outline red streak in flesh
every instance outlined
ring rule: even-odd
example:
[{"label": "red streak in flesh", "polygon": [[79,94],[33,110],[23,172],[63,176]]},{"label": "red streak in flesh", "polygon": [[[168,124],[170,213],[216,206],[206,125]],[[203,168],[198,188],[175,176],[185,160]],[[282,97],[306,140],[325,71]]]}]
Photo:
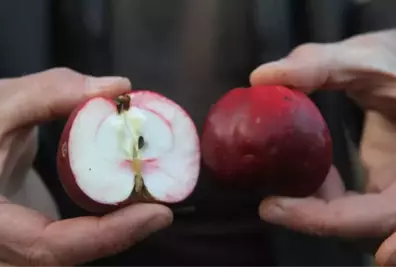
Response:
[{"label": "red streak in flesh", "polygon": [[[147,174],[156,170],[157,168],[158,170],[158,163],[157,165],[158,160],[156,159],[144,159],[146,160],[141,160],[142,168],[142,173]],[[122,168],[126,168],[131,169],[132,164],[133,160],[127,159],[123,161],[122,161],[120,165]]]}]

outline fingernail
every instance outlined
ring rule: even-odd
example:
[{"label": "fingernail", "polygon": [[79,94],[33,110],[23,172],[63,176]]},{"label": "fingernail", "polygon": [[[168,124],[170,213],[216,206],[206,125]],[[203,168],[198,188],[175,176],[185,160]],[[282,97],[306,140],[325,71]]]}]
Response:
[{"label": "fingernail", "polygon": [[261,69],[268,68],[266,67],[271,67],[278,66],[285,63],[286,59],[284,58],[278,60],[265,63],[264,63],[256,68],[254,71]]},{"label": "fingernail", "polygon": [[285,66],[286,58],[283,58],[276,61],[265,63],[259,66],[251,72],[250,77],[250,81],[253,83],[260,83],[263,81],[261,81],[263,77],[261,76],[267,76],[272,74]]},{"label": "fingernail", "polygon": [[107,76],[105,77],[91,77],[87,78],[87,90],[91,92],[96,92],[106,90],[106,88],[111,87],[116,87],[122,89],[130,89],[131,87],[131,83],[128,78],[120,77],[111,77]]}]

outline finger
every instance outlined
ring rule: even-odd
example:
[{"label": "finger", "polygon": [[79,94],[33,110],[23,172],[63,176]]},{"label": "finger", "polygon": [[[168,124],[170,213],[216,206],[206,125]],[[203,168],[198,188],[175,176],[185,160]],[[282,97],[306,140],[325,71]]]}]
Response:
[{"label": "finger", "polygon": [[119,77],[102,77],[100,78],[84,75],[68,69],[62,68],[58,68],[18,78],[8,79],[0,81],[0,92],[2,95],[2,115],[14,128],[23,126],[27,124],[33,124],[66,116],[81,102],[95,96],[103,96],[114,97],[120,94],[127,92],[131,89],[131,85],[128,79]]},{"label": "finger", "polygon": [[311,197],[298,199],[294,198],[278,197],[268,198],[261,203],[259,210],[260,215],[263,220],[305,233],[323,236],[330,236],[349,237],[353,238],[362,236],[373,237],[377,237],[389,234],[393,230],[396,225],[396,206],[392,205],[393,201],[389,195],[379,194],[368,194],[362,195],[356,194],[352,194],[328,201],[319,198]]},{"label": "finger", "polygon": [[36,251],[49,251],[58,262],[63,265],[76,265],[121,252],[152,233],[170,225],[173,219],[173,216],[170,210],[164,206],[152,204],[138,204],[123,209],[107,215],[101,218],[91,217],[85,217],[66,220],[53,223],[46,228],[43,241],[39,246],[36,246]]},{"label": "finger", "polygon": [[345,190],[345,186],[338,171],[336,167],[332,165],[326,178],[324,182],[317,192],[316,192],[315,196],[323,199],[327,201],[338,198],[342,196],[346,193]]},{"label": "finger", "polygon": [[382,60],[380,47],[371,48],[365,45],[367,39],[371,39],[373,37],[362,35],[339,42],[324,44],[320,44],[312,43],[299,46],[295,49],[287,56],[281,60],[261,65],[252,72],[250,76],[250,81],[252,85],[261,84],[281,84],[309,93],[318,89],[345,89],[355,91],[363,86],[362,84],[355,84],[360,74],[375,73],[385,73],[389,72],[389,62]]},{"label": "finger", "polygon": [[[316,89],[343,89],[352,90],[365,87],[365,83],[373,81],[370,77],[378,75],[384,76],[394,80],[395,61],[392,53],[392,49],[395,39],[395,30],[385,30],[374,33],[368,33],[354,36],[338,42],[324,44],[312,43],[301,45],[296,48],[285,58],[275,62],[264,64],[252,72],[250,78],[252,85],[259,84],[281,84],[296,88],[307,92],[311,92]],[[362,84],[354,84],[357,80],[361,80],[363,76]]]},{"label": "finger", "polygon": [[396,233],[394,233],[384,241],[380,246],[377,251],[375,255],[375,259],[376,263],[380,266],[395,266],[396,264]]},{"label": "finger", "polygon": [[250,81],[252,85],[261,84],[281,84],[302,90],[306,92],[310,92],[316,88],[322,88],[332,86],[335,80],[340,80],[340,77],[335,77],[335,70],[340,67],[340,62],[336,57],[340,46],[337,42],[333,44],[308,44],[302,45],[293,50],[288,56],[278,61],[268,63],[260,66],[253,71],[250,76]]}]

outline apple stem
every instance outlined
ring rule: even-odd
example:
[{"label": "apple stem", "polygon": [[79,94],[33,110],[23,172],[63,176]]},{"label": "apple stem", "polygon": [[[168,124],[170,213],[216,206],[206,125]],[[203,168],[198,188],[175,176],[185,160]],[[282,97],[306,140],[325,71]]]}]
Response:
[{"label": "apple stem", "polygon": [[118,113],[119,114],[123,113],[125,110],[129,110],[130,106],[130,103],[131,99],[129,95],[122,95],[118,97],[117,97],[115,101],[116,101],[116,105]]}]

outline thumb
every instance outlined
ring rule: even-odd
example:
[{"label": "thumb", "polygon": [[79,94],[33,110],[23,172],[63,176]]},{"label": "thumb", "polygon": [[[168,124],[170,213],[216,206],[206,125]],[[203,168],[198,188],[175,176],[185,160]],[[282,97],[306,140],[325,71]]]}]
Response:
[{"label": "thumb", "polygon": [[376,263],[380,266],[395,266],[396,264],[396,233],[394,233],[384,241],[379,248],[376,253],[375,256]]},{"label": "thumb", "polygon": [[283,197],[279,196],[269,197],[262,201],[259,208],[259,214],[262,219],[268,222],[286,227],[300,232],[322,236],[334,236],[354,239],[363,237],[372,238],[384,237],[393,232],[396,226],[395,215],[396,217],[396,206],[391,204],[395,202],[395,193],[396,185],[392,185],[386,190],[377,194],[361,194],[354,192],[346,192],[339,174],[334,167],[332,167],[324,183],[315,196],[300,198]]},{"label": "thumb", "polygon": [[42,72],[25,76],[18,78],[0,80],[0,94],[1,118],[9,123],[8,128],[15,128],[38,123],[68,115],[78,104],[94,96],[100,96],[115,97],[132,89],[128,79],[119,77],[103,77],[99,78],[81,74],[69,69],[63,68],[57,68]]},{"label": "thumb", "polygon": [[381,195],[373,194],[358,195],[352,194],[328,201],[321,199],[312,197],[297,199],[293,198],[279,197],[269,198],[263,201],[260,206],[259,212],[262,219],[268,222],[280,225],[300,232],[322,236],[333,236],[349,238],[372,237],[381,237],[390,234],[393,230],[396,224],[394,219],[396,214],[396,208],[392,205],[388,204],[393,200]]},{"label": "thumb", "polygon": [[147,237],[151,234],[170,225],[173,219],[173,214],[167,207],[155,204],[136,204],[114,212],[101,217],[83,217],[55,222],[46,227],[45,234],[44,250],[49,252],[59,264],[73,266],[116,254],[125,250]]},{"label": "thumb", "polygon": [[261,65],[251,73],[250,78],[251,85],[260,84],[279,84],[284,85],[304,91],[308,93],[316,89],[343,89],[352,90],[368,86],[364,83],[372,83],[375,78],[382,77],[394,79],[394,74],[396,66],[396,62],[394,59],[394,45],[396,38],[396,31],[392,30],[384,30],[377,32],[357,35],[338,42],[324,44],[310,43],[299,46],[295,49],[285,58],[278,61]]},{"label": "thumb", "polygon": [[343,43],[317,44],[312,43],[302,45],[293,50],[288,56],[277,61],[261,65],[252,72],[250,76],[250,81],[252,85],[262,84],[280,84],[309,93],[318,88],[329,88],[334,87],[339,88],[340,85],[349,83],[355,76],[344,71],[346,67],[346,60],[342,58],[345,49]]}]

